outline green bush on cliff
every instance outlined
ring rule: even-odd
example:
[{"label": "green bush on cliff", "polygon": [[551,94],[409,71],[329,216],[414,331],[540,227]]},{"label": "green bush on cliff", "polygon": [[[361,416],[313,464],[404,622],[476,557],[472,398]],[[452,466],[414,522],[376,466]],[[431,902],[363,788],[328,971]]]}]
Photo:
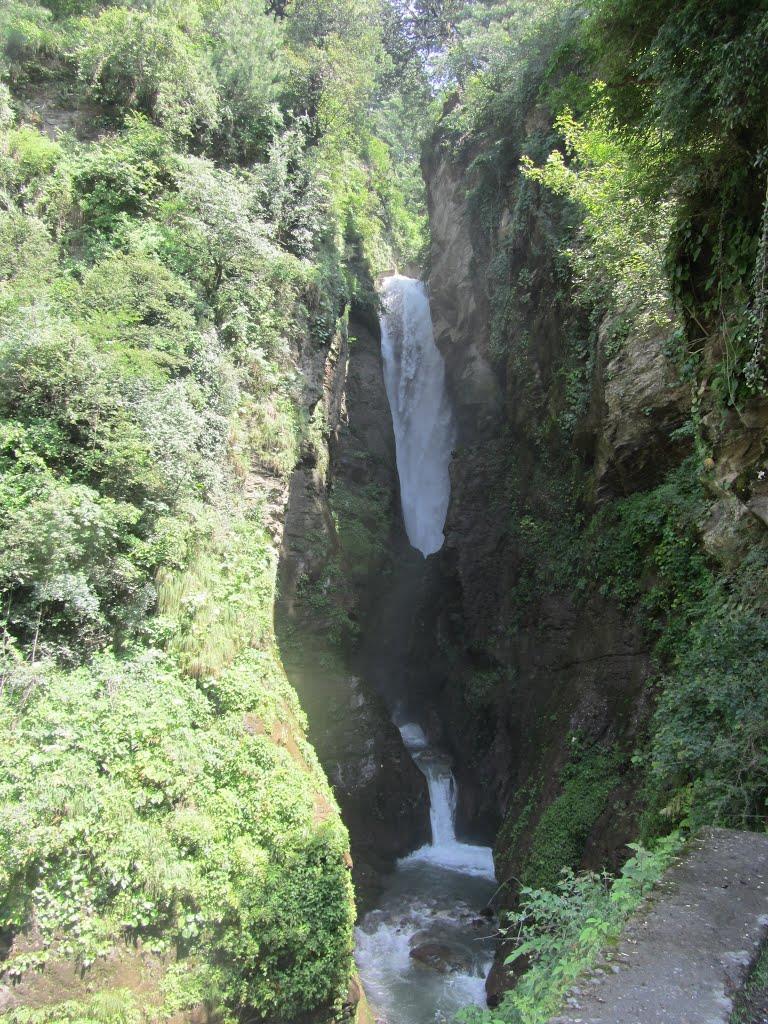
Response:
[{"label": "green bush on cliff", "polygon": [[[78,658],[113,638],[124,643],[141,633],[154,600],[153,573],[185,557],[194,503],[224,486],[229,471],[225,461],[237,403],[239,437],[247,421],[246,455],[285,475],[296,461],[301,424],[287,360],[288,346],[305,324],[310,284],[305,266],[274,247],[256,209],[256,193],[201,160],[191,162],[173,153],[163,135],[136,118],[118,140],[46,154],[47,177],[23,159],[11,131],[0,160],[13,202],[0,219],[0,259],[5,276],[0,305],[3,334],[0,356],[6,386],[0,396],[3,542],[0,559],[3,590],[13,593],[8,622],[23,640],[35,635],[39,648]],[[72,266],[68,248],[83,246],[92,259]],[[68,204],[47,205],[53,178]],[[41,243],[47,260],[44,275],[37,278]],[[195,208],[204,187],[209,200],[204,211]]]},{"label": "green bush on cliff", "polygon": [[707,500],[699,479],[697,459],[691,457],[669,473],[658,487],[604,503],[589,522],[586,532],[587,547],[583,555],[582,571],[590,584],[598,586],[603,596],[614,599],[626,608],[637,608],[645,625],[657,634],[666,628],[679,632],[686,630],[691,611],[713,586],[714,577],[700,543],[700,527],[707,510]]},{"label": "green bush on cliff", "polygon": [[594,748],[583,753],[577,753],[561,773],[562,793],[546,806],[533,832],[531,846],[522,870],[522,879],[527,886],[534,888],[555,887],[564,867],[576,868],[582,856],[585,842],[598,817],[605,810],[608,797],[619,781],[620,756],[614,751]]},{"label": "green bush on cliff", "polygon": [[[366,116],[373,93],[386,92],[383,29],[375,3],[360,0],[353,15],[331,3],[279,5],[275,14],[252,2],[105,5],[59,0],[48,4],[7,3],[0,14],[0,105],[0,651],[0,854],[0,965],[21,999],[46,1005],[13,1011],[17,1024],[66,1020],[134,1024],[200,1005],[228,1020],[245,1011],[255,1019],[294,1019],[306,1013],[336,1014],[347,988],[351,966],[353,900],[346,859],[347,839],[335,802],[305,735],[306,723],[277,656],[273,625],[277,550],[267,530],[304,446],[323,459],[327,440],[301,374],[307,360],[344,337],[347,304],[369,288],[372,273],[421,246],[423,219],[419,189],[399,195],[389,181],[393,148],[410,146],[407,127],[379,118],[389,141],[377,137]],[[81,1002],[45,984],[60,967],[100,991]],[[38,108],[72,129],[54,142],[36,127]],[[115,982],[110,992],[112,958],[129,965]]]},{"label": "green bush on cliff", "polygon": [[562,871],[558,882],[550,889],[523,888],[519,905],[504,924],[503,932],[515,946],[505,962],[509,965],[524,956],[526,965],[514,989],[506,993],[498,1009],[486,1011],[466,1010],[461,1019],[468,1024],[542,1024],[556,1014],[569,986],[594,965],[605,949],[618,937],[626,920],[636,910],[680,850],[682,843],[680,835],[675,833],[658,842],[650,850],[633,843],[633,855],[626,861],[617,877],[591,872],[574,873],[569,868]]},{"label": "green bush on cliff", "polygon": [[768,796],[768,738],[765,681],[768,664],[768,635],[764,578],[768,557],[764,547],[757,546],[734,575],[713,585],[694,612],[691,628],[674,644],[672,661],[660,680],[660,695],[653,721],[652,736],[646,756],[648,810],[644,824],[647,835],[681,821],[694,828],[707,824],[754,829],[763,827]]},{"label": "green bush on cliff", "polygon": [[651,723],[650,738],[638,759],[646,774],[644,795],[649,804],[643,827],[646,839],[681,822],[694,828],[706,824],[753,828],[762,821],[768,792],[768,735],[764,727],[762,680],[768,667],[768,636],[764,628],[766,544],[757,536],[749,554],[735,570],[717,572],[701,546],[700,530],[709,506],[692,458],[670,473],[657,488],[605,504],[588,524],[586,559],[594,582],[601,581],[602,592],[633,610],[654,643],[660,673],[657,682],[658,705]]},{"label": "green bush on cliff", "polygon": [[659,133],[633,134],[619,127],[602,83],[594,87],[591,110],[580,123],[567,108],[555,121],[555,127],[564,137],[567,160],[559,150],[552,150],[544,166],[537,169],[530,158],[523,158],[523,174],[573,202],[580,212],[580,233],[575,245],[569,245],[566,254],[573,268],[575,287],[586,308],[614,309],[634,331],[670,330],[672,302],[664,261],[675,212],[674,200],[665,198],[650,205],[646,200],[653,182],[665,172],[666,139]]},{"label": "green bush on cliff", "polygon": [[[266,657],[247,657],[234,665],[239,698],[214,702],[159,653],[148,652],[123,660],[101,654],[86,668],[64,673],[45,663],[7,665],[3,674],[2,732],[0,923],[4,929],[20,929],[33,914],[42,948],[87,968],[121,940],[142,940],[152,953],[177,957],[188,993],[217,994],[222,1001],[289,1017],[342,996],[351,935],[350,881],[343,858],[347,840],[318,767],[301,734],[301,713],[278,665]],[[285,742],[273,742],[274,729],[285,729]],[[217,688],[226,695],[228,679],[222,676]],[[3,969],[13,972],[13,953]]]},{"label": "green bush on cliff", "polygon": [[[0,705],[2,741],[0,931],[11,947],[2,969],[24,987],[60,960],[86,971],[116,949],[136,943],[161,966],[144,1018],[202,1003],[287,1017],[336,1004],[345,994],[351,962],[352,892],[344,857],[347,839],[327,784],[304,737],[305,722],[278,660],[272,628],[277,553],[262,526],[262,494],[245,497],[243,484],[254,468],[287,478],[305,430],[289,353],[317,304],[314,270],[273,245],[253,182],[175,152],[164,135],[144,120],[131,118],[123,134],[89,146],[36,144],[32,130],[9,127],[0,138],[0,174],[8,206],[0,216],[0,355],[5,385],[0,396],[0,581],[4,610]],[[105,993],[90,1006],[71,1003],[38,1012],[42,1019],[129,1020],[109,1010]]]},{"label": "green bush on cliff", "polygon": [[354,490],[341,484],[335,484],[331,496],[331,502],[342,558],[352,573],[366,571],[367,567],[381,563],[385,554],[390,527],[389,494],[375,484],[367,484]]},{"label": "green bush on cliff", "polygon": [[101,993],[84,1001],[67,1001],[52,1008],[28,1009],[18,1009],[10,1011],[5,1017],[7,1024],[142,1024],[142,1014],[132,993],[127,989],[120,990],[116,989],[106,993]]}]

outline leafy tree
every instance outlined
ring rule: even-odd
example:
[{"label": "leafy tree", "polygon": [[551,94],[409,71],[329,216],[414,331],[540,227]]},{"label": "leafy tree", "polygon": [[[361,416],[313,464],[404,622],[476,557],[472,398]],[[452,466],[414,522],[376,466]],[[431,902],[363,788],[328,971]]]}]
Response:
[{"label": "leafy tree", "polygon": [[285,74],[284,45],[280,23],[264,12],[263,4],[254,0],[236,0],[219,7],[206,26],[210,36],[211,57],[217,84],[220,119],[216,133],[216,149],[228,157],[246,162],[264,158],[272,137],[282,124],[282,116],[278,106]]},{"label": "leafy tree", "polygon": [[214,74],[206,55],[176,21],[146,11],[112,6],[85,21],[74,50],[79,75],[98,99],[121,113],[136,109],[150,115],[177,137],[187,138],[195,130],[205,133],[216,127],[220,118]]}]

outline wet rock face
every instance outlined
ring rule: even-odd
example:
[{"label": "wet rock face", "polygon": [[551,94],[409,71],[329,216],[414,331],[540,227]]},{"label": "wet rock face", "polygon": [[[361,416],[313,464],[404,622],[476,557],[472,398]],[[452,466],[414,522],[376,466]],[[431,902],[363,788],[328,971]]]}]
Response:
[{"label": "wet rock face", "polygon": [[[486,270],[489,257],[466,208],[467,174],[440,150],[425,159],[432,228],[433,259],[429,285],[437,337],[445,355],[462,434],[451,468],[452,493],[440,566],[445,580],[429,626],[438,638],[432,657],[432,682],[446,742],[455,760],[460,795],[459,826],[467,834],[479,833],[505,816],[527,816],[511,840],[501,839],[496,849],[499,878],[519,869],[542,811],[559,793],[559,774],[571,755],[571,735],[578,734],[586,745],[630,745],[648,711],[644,694],[650,660],[647,645],[614,605],[602,599],[583,600],[555,582],[548,593],[531,595],[523,609],[514,603],[526,552],[512,526],[515,503],[535,496],[534,472],[550,442],[557,457],[558,434],[543,430],[557,413],[559,367],[565,342],[564,311],[554,303],[545,247],[554,227],[532,203],[526,231],[515,238],[515,267],[525,269],[532,285],[524,354],[500,371],[490,346]],[[631,334],[609,359],[612,322],[606,318],[598,342],[589,402],[574,439],[596,497],[624,494],[655,483],[678,456],[662,443],[686,415],[688,396],[673,384],[672,372],[658,351],[658,338]],[[585,842],[583,863],[590,867],[615,862],[634,829],[632,795],[617,790],[611,812],[599,816]],[[503,487],[510,450],[517,464],[514,495]],[[538,797],[527,811],[524,796],[535,785]],[[498,227],[500,240],[508,229],[509,212]],[[447,644],[453,649],[450,658],[440,653]],[[558,514],[544,507],[541,516]]]},{"label": "wet rock face", "polygon": [[477,264],[472,235],[472,225],[466,206],[466,182],[463,169],[428,152],[424,158],[423,169],[428,187],[428,198],[433,245],[431,251],[432,262],[428,285],[435,340],[446,361],[449,387],[458,419],[460,439],[470,436],[492,436],[502,411],[503,393],[497,376],[488,358],[489,313],[485,291],[476,275]]},{"label": "wet rock face", "polygon": [[379,335],[360,321],[352,321],[350,325],[351,349],[341,422],[334,434],[332,477],[353,485],[376,485],[387,490],[390,496],[390,513],[395,514],[398,503],[398,484],[391,416],[384,384]]},{"label": "wet rock face", "polygon": [[[451,500],[437,573],[442,577],[423,616],[421,660],[444,747],[451,751],[459,787],[458,832],[468,837],[496,824],[495,863],[499,882],[525,876],[528,884],[544,884],[542,845],[552,850],[547,871],[562,865],[616,869],[626,858],[626,843],[637,836],[638,799],[627,757],[645,731],[652,710],[650,642],[636,625],[634,613],[620,609],[576,573],[565,551],[579,543],[596,511],[606,503],[657,487],[693,450],[692,441],[677,429],[689,421],[693,396],[666,355],[666,340],[680,327],[671,308],[664,324],[641,323],[622,309],[605,310],[596,328],[557,276],[558,252],[574,235],[558,199],[507,172],[484,193],[476,153],[456,157],[437,134],[424,160],[432,231],[430,293],[437,340],[444,354],[461,432],[451,467]],[[768,480],[764,472],[768,438],[768,402],[763,395],[728,413],[707,403],[703,386],[696,396],[712,453],[700,468],[713,503],[698,538],[713,565],[731,572],[762,540],[768,520]],[[503,189],[505,205],[494,230],[484,235],[466,200],[469,189],[483,202],[486,219]],[[498,962],[488,991],[497,1001],[511,980]],[[546,136],[552,127],[548,111],[531,111],[537,132]],[[712,366],[720,357],[715,334],[703,362]],[[517,887],[510,881],[499,898],[513,903]],[[597,756],[594,788],[585,763]],[[571,824],[582,806],[590,806],[589,816]],[[577,797],[566,792],[575,775]]]},{"label": "wet rock face", "polygon": [[[363,529],[381,530],[380,516],[395,529],[398,497],[393,434],[382,374],[378,337],[364,323],[352,321],[326,356],[309,343],[301,361],[310,407],[323,427],[323,436],[305,449],[291,479],[280,564],[280,598],[277,621],[284,663],[308,718],[310,739],[330,780],[350,834],[358,908],[365,911],[378,893],[381,873],[391,869],[397,859],[430,840],[429,803],[425,779],[408,754],[384,704],[350,646],[335,635],[339,617],[355,622],[364,636],[376,630],[376,623],[368,623],[376,584],[392,545],[371,551],[354,544],[344,531],[357,527],[334,516],[334,490],[338,489],[352,513],[370,516]],[[313,597],[305,597],[305,587],[310,587]]]},{"label": "wet rock face", "polygon": [[597,499],[625,494],[656,485],[671,466],[679,462],[685,451],[685,441],[674,441],[671,436],[686,418],[690,407],[690,389],[679,384],[669,359],[664,355],[663,342],[676,328],[676,321],[670,312],[668,324],[662,328],[630,330],[622,340],[615,355],[606,359],[606,353],[612,348],[610,338],[616,319],[614,315],[606,317],[600,329],[598,343],[599,366],[595,375],[591,415],[594,438],[594,480]]},{"label": "wet rock face", "polygon": [[300,695],[309,723],[309,736],[330,781],[342,813],[342,819],[349,830],[358,910],[361,914],[373,904],[380,889],[382,874],[392,869],[396,860],[430,840],[429,802],[425,779],[409,755],[383,701],[363,679],[352,674],[338,661],[328,662],[327,652],[304,635],[300,652],[295,646],[284,653],[286,671]]}]

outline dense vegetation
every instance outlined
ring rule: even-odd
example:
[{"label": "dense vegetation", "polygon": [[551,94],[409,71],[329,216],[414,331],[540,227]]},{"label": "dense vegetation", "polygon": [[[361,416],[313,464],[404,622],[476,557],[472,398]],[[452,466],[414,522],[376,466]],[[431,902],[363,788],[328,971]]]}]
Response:
[{"label": "dense vegetation", "polygon": [[[562,516],[556,523],[517,508],[518,524],[530,546],[531,575],[521,581],[529,589],[565,582],[582,592],[593,586],[636,613],[656,642],[664,677],[648,758],[649,801],[660,810],[674,794],[686,793],[669,819],[747,826],[763,819],[767,794],[761,714],[741,721],[739,708],[757,712],[766,653],[763,632],[765,542],[759,529],[719,560],[701,546],[701,531],[713,498],[746,498],[760,478],[759,460],[743,477],[723,483],[714,471],[713,451],[749,408],[757,408],[764,389],[760,368],[764,343],[764,174],[768,137],[758,110],[768,92],[759,54],[768,19],[765,4],[722,4],[705,12],[697,4],[642,4],[597,0],[575,26],[567,4],[538,5],[541,20],[526,43],[526,56],[475,72],[466,85],[466,100],[452,116],[460,146],[506,134],[476,159],[475,202],[485,208],[509,201],[503,167],[519,193],[517,215],[523,223],[531,189],[541,186],[567,199],[571,219],[551,241],[567,262],[575,300],[589,315],[591,334],[574,334],[560,370],[558,416],[537,440],[551,453],[553,436],[566,448],[585,406],[598,343],[609,360],[630,332],[649,336],[664,352],[693,396],[688,420],[676,432],[691,455],[653,486],[602,504],[591,518],[584,480],[564,461],[565,473],[557,483],[541,483]],[[515,266],[515,234],[493,257],[500,278],[493,293],[501,357],[517,372],[525,361],[514,351],[526,302],[525,267]],[[553,112],[552,130],[516,135],[500,96],[520,115],[536,102]],[[691,686],[705,689],[706,701],[693,700]],[[735,762],[751,766],[748,775],[733,770]],[[513,171],[521,159],[523,180]]]},{"label": "dense vegetation", "polygon": [[[0,946],[5,974],[37,1009],[12,1010],[8,1021],[141,1022],[204,1005],[220,1018],[295,1019],[304,1013],[339,1014],[350,977],[353,906],[344,827],[305,733],[304,717],[281,665],[272,627],[276,568],[275,517],[302,452],[327,468],[327,426],[301,372],[306,351],[329,353],[346,335],[349,309],[375,311],[372,277],[389,266],[424,260],[426,229],[418,161],[420,140],[432,132],[467,170],[468,200],[487,258],[492,353],[500,376],[513,385],[536,466],[517,461],[513,437],[499,463],[494,507],[523,551],[511,599],[516,629],[541,596],[556,590],[607,598],[643,630],[655,653],[654,708],[636,750],[575,745],[554,797],[536,822],[508,935],[531,966],[492,1019],[535,1024],[553,1012],[565,987],[615,934],[689,830],[705,823],[764,829],[768,796],[766,531],[743,511],[762,480],[762,448],[730,475],[717,464],[723,440],[760,421],[766,380],[768,7],[765,1],[499,0],[387,3],[370,0],[185,0],[8,2],[0,10],[0,567]],[[639,482],[598,495],[579,450],[595,374],[639,337],[664,355],[689,400],[665,461]],[[384,553],[389,525],[380,490],[335,488],[331,502],[338,542],[320,584],[300,580],[320,630],[336,648],[356,629],[335,593],[357,584]],[[574,873],[588,832],[620,779],[641,795],[641,841],[619,878]],[[546,288],[561,317],[562,349],[545,388],[531,360],[531,308]],[[533,786],[504,824],[496,849],[514,849],[540,796]],[[493,668],[476,677],[468,703],[485,716],[505,675]],[[715,506],[730,525],[707,543],[705,524]],[[66,1002],[46,971],[70,971]],[[528,239],[533,210],[544,229]]]},{"label": "dense vegetation", "polygon": [[[491,317],[491,352],[515,410],[504,453],[492,450],[493,514],[501,518],[515,553],[510,619],[497,628],[536,632],[536,610],[551,593],[608,600],[641,629],[654,654],[653,710],[633,748],[575,746],[543,813],[537,783],[515,798],[496,844],[497,863],[514,865],[525,886],[514,923],[531,968],[488,1020],[538,1022],[548,1018],[594,935],[594,923],[614,920],[594,895],[595,878],[557,874],[578,866],[586,838],[618,784],[633,792],[643,843],[662,850],[667,835],[708,824],[765,829],[768,794],[768,739],[764,682],[768,668],[766,621],[768,545],[762,513],[765,443],[766,170],[768,77],[762,57],[768,25],[768,4],[614,0],[520,2],[445,5],[429,58],[450,96],[433,141],[466,173],[469,209],[477,232]],[[651,358],[662,355],[680,392],[681,420],[634,478],[606,477],[596,494],[594,469],[582,459],[594,418],[594,379],[611,380],[629,346]],[[507,677],[503,664],[478,714],[488,716],[501,687],[525,685]],[[555,305],[558,339],[547,336],[547,309]]]},{"label": "dense vegetation", "polygon": [[423,243],[421,188],[412,159],[413,131],[400,119],[411,93],[393,88],[385,9],[374,3],[294,3],[268,10],[248,0],[120,4],[57,1],[46,4],[11,2],[0,13],[0,367],[0,599],[2,606],[0,697],[0,932],[4,977],[33,1009],[11,1010],[9,1020],[139,1021],[205,1006],[222,1021],[243,1011],[259,1019],[339,1012],[350,978],[353,907],[345,828],[305,733],[305,719],[280,663],[272,626],[277,554],[271,521],[302,447],[323,456],[327,440],[298,368],[303,349],[330,350],[344,334],[350,304],[372,305],[371,276],[397,259],[414,259]]}]

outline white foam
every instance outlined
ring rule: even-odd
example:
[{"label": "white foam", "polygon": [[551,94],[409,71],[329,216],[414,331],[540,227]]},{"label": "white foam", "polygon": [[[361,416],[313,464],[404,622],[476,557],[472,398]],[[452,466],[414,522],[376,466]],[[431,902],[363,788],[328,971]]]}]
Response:
[{"label": "white foam", "polygon": [[404,743],[409,752],[413,753],[426,749],[428,745],[428,740],[421,726],[416,723],[406,723],[398,727]]},{"label": "white foam", "polygon": [[477,877],[482,877],[494,881],[495,875],[492,848],[462,843],[456,840],[435,845],[431,844],[423,846],[398,862],[402,867],[412,863],[428,863],[441,868]]},{"label": "white foam", "polygon": [[[491,848],[458,842],[455,832],[456,788],[448,759],[430,748],[425,733],[417,723],[404,723],[399,726],[403,741],[426,778],[429,789],[433,842],[400,860],[378,910],[368,913],[356,931],[355,957],[371,1004],[391,1024],[442,1024],[453,1019],[462,1006],[485,1004],[485,979],[491,964],[492,924],[484,933],[468,932],[473,915],[470,892],[484,902],[491,895],[494,870]],[[412,947],[428,941],[457,952],[462,969],[446,973],[426,967],[411,956]]]},{"label": "white foam", "polygon": [[427,292],[421,281],[395,274],[384,281],[382,291],[385,313],[381,320],[382,336],[381,345],[385,384],[392,417],[404,523],[410,544],[425,556],[440,550],[444,541],[443,531],[450,495],[449,467],[456,434],[454,419],[446,388],[444,360],[435,343]]}]

